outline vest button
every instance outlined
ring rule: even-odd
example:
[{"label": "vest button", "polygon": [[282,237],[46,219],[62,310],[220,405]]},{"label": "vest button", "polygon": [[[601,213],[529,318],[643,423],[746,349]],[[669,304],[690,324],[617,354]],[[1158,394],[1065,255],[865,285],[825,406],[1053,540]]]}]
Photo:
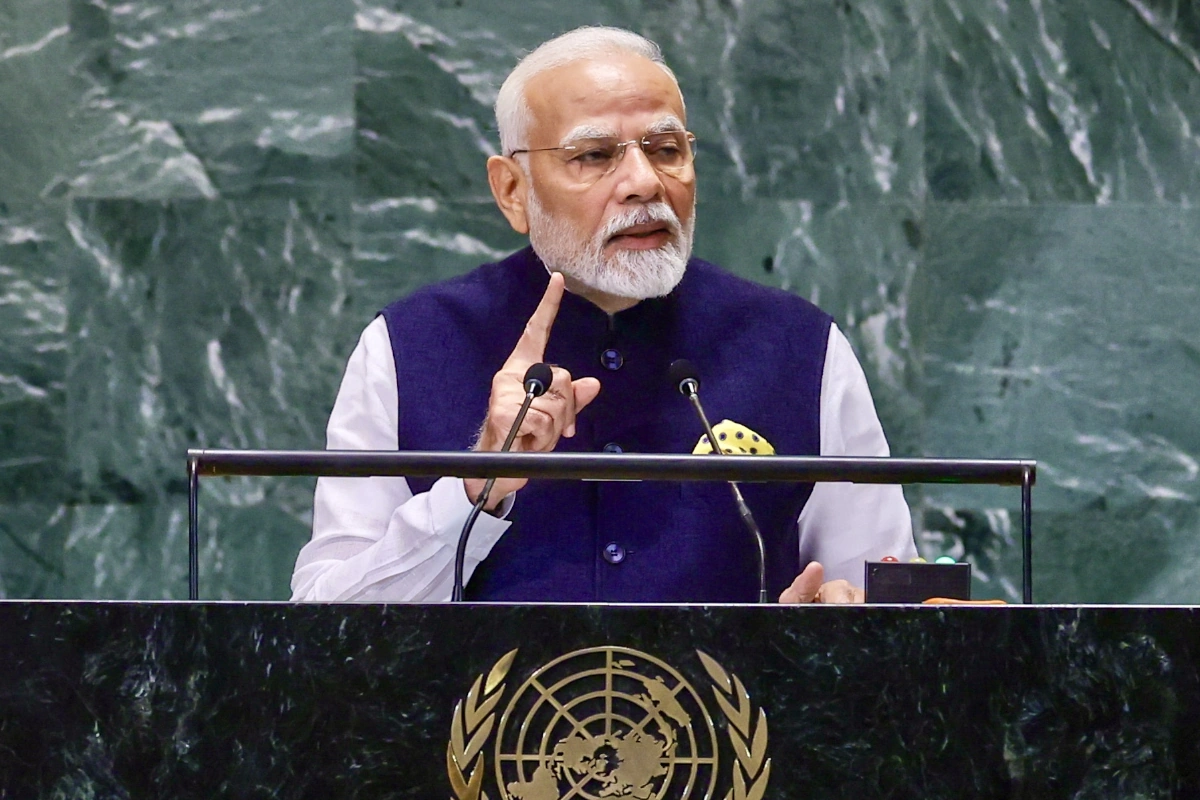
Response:
[{"label": "vest button", "polygon": [[619,454],[623,453],[623,450],[620,445],[614,442],[609,442],[603,446],[603,451],[608,453]]},{"label": "vest button", "polygon": [[626,553],[625,549],[615,542],[611,542],[604,547],[603,556],[605,560],[612,564],[619,564],[625,559]]},{"label": "vest button", "polygon": [[611,371],[619,370],[623,365],[623,357],[621,353],[614,348],[610,348],[603,351],[600,355],[600,362],[603,367]]}]

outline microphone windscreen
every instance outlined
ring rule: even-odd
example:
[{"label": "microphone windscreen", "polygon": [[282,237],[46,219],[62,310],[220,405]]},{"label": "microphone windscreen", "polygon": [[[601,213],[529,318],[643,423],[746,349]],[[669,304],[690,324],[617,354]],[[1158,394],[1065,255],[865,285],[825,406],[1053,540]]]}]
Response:
[{"label": "microphone windscreen", "polygon": [[686,359],[679,359],[672,362],[669,367],[669,375],[672,385],[683,391],[683,384],[689,380],[693,382],[697,390],[700,382],[698,372],[692,362]]},{"label": "microphone windscreen", "polygon": [[535,397],[544,394],[553,382],[553,374],[551,369],[546,363],[538,362],[531,365],[525,373],[523,383],[527,393],[533,393]]}]

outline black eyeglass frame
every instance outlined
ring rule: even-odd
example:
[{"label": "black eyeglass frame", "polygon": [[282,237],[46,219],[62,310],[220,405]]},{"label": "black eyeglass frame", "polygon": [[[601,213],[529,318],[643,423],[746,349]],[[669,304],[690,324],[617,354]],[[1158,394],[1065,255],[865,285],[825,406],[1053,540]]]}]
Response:
[{"label": "black eyeglass frame", "polygon": [[[641,138],[615,143],[616,151],[609,170],[597,177],[604,177],[613,172],[622,161],[629,145],[637,144],[645,153],[645,147],[651,144],[651,137],[669,134],[684,134],[688,146],[686,162],[680,166],[667,168],[652,164],[657,171],[674,174],[685,169],[694,163],[697,153],[696,148],[697,138],[692,132],[685,130],[667,130],[643,134]],[[557,147],[535,148],[527,148],[512,150],[507,154],[510,158],[520,154],[557,151],[572,152],[583,149],[583,145],[572,144]],[[601,140],[616,137],[589,137],[589,141]]]}]

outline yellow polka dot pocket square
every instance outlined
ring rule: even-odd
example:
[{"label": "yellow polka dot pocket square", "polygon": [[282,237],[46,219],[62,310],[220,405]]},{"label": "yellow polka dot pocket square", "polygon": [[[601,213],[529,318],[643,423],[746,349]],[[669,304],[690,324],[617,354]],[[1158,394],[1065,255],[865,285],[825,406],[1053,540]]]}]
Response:
[{"label": "yellow polka dot pocket square", "polygon": [[[775,451],[772,445],[763,437],[744,425],[726,419],[713,426],[713,432],[717,436],[721,450],[728,454],[755,455],[774,455]],[[708,454],[713,452],[707,435],[703,435],[693,449],[693,454]]]}]

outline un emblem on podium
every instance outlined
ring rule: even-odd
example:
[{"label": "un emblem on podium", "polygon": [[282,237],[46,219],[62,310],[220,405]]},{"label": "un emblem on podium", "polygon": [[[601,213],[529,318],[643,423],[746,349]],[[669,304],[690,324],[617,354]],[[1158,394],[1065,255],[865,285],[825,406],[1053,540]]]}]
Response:
[{"label": "un emblem on podium", "polygon": [[766,757],[768,734],[766,712],[754,710],[742,682],[705,653],[696,653],[709,678],[712,695],[727,722],[721,732],[699,692],[672,666],[646,653],[629,648],[609,646],[573,651],[542,665],[510,693],[508,677],[518,651],[507,652],[486,675],[479,675],[468,693],[455,707],[447,753],[447,771],[457,800],[490,800],[483,784],[490,783],[503,800],[544,800],[628,798],[635,800],[761,800],[770,776],[770,759]]}]

